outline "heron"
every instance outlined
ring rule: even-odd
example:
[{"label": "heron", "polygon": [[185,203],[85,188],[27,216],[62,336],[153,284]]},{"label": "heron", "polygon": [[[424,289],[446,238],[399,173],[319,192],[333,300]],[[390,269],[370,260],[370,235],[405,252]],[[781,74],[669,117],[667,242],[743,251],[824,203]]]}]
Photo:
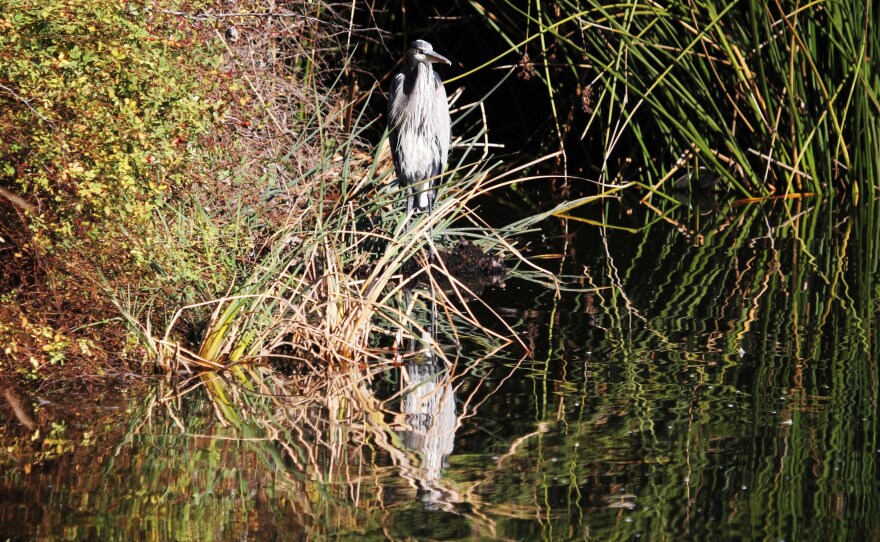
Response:
[{"label": "heron", "polygon": [[449,60],[435,51],[430,43],[421,39],[412,41],[406,54],[406,63],[402,70],[394,76],[389,92],[388,113],[391,150],[398,182],[407,188],[407,219],[416,211],[431,213],[436,192],[433,186],[446,169],[448,152],[451,139],[451,122],[446,92],[440,76],[433,68],[434,63],[452,64]]}]

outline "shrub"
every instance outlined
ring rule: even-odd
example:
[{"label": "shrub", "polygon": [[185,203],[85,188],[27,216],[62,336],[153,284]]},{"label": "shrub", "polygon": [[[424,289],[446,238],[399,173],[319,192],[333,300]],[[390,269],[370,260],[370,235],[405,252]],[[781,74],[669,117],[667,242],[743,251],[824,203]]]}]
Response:
[{"label": "shrub", "polygon": [[142,223],[167,192],[186,183],[185,164],[192,157],[191,143],[217,120],[225,106],[211,95],[217,88],[205,74],[214,69],[216,82],[221,58],[188,21],[124,0],[7,0],[0,8],[0,174],[0,187],[17,194],[32,205],[36,220],[31,223],[42,248],[67,246],[84,236],[95,239],[110,225]]}]

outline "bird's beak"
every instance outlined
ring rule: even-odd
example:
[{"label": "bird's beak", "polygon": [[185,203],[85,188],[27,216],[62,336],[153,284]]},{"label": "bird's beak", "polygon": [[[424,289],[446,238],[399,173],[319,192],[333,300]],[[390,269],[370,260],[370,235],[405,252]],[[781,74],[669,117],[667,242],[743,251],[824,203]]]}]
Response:
[{"label": "bird's beak", "polygon": [[425,54],[428,61],[432,63],[443,63],[451,66],[451,61],[446,58],[438,53],[433,51],[425,52]]}]

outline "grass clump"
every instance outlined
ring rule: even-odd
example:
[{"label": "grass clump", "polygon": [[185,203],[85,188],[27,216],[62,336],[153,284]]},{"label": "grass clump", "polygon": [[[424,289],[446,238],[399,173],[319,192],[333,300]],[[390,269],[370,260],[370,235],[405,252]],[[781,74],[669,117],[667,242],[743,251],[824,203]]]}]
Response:
[{"label": "grass clump", "polygon": [[550,6],[538,0],[522,7],[506,2],[470,5],[521,58],[520,67],[524,77],[537,79],[544,88],[552,130],[562,146],[581,139],[600,151],[602,178],[625,177],[667,192],[672,190],[671,178],[716,176],[740,196],[753,197],[774,194],[845,192],[856,202],[859,193],[872,192],[879,186],[875,154],[880,141],[875,120],[880,110],[877,79],[880,47],[869,3],[855,1],[810,3],[749,1],[729,3],[706,1],[660,5],[639,3],[563,2]]}]

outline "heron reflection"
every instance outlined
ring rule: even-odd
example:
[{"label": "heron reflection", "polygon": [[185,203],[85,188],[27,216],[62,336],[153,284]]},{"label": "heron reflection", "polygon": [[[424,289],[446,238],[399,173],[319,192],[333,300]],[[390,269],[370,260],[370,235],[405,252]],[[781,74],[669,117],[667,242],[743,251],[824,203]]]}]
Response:
[{"label": "heron reflection", "polygon": [[426,352],[422,359],[408,363],[401,370],[401,380],[405,390],[400,404],[406,427],[400,434],[403,444],[409,449],[418,453],[420,457],[417,467],[412,468],[410,474],[418,483],[418,497],[425,506],[433,507],[445,501],[444,492],[438,482],[443,468],[447,466],[446,460],[453,450],[455,433],[458,423],[456,412],[455,392],[449,368],[444,360]]}]

